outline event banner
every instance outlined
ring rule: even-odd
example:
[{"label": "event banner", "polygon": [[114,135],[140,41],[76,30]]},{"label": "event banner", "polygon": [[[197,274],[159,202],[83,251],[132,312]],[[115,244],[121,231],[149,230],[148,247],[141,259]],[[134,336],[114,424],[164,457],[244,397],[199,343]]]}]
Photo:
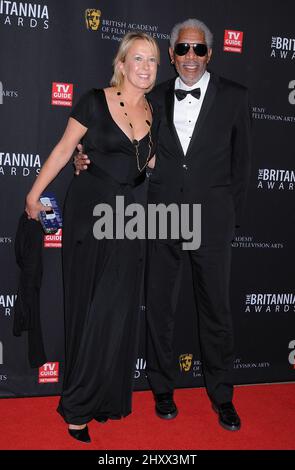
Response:
[{"label": "event banner", "polygon": [[[56,395],[61,391],[64,368],[64,325],[62,269],[61,256],[63,237],[62,226],[56,233],[44,234],[42,252],[43,273],[40,295],[40,320],[38,340],[44,349],[45,363],[39,367],[32,367],[29,354],[32,341],[31,333],[25,330],[19,337],[13,334],[14,317],[20,274],[15,255],[15,238],[19,221],[24,210],[25,198],[44,162],[64,132],[72,108],[87,89],[108,87],[112,73],[112,62],[122,37],[129,31],[142,31],[157,39],[161,52],[161,63],[158,70],[157,83],[174,77],[176,73],[168,54],[170,31],[174,24],[189,18],[199,18],[208,25],[214,36],[213,51],[209,70],[248,87],[251,101],[253,144],[251,177],[244,220],[232,243],[231,299],[235,336],[235,356],[231,372],[234,384],[249,384],[295,380],[295,306],[294,261],[295,251],[294,196],[295,179],[294,156],[295,114],[295,34],[294,26],[295,6],[294,0],[271,1],[215,0],[178,2],[151,0],[41,0],[37,2],[0,0],[0,264],[0,397]],[[198,315],[193,293],[190,260],[184,256],[175,332],[175,378],[177,387],[199,387],[204,385],[198,335]],[[136,390],[147,389],[145,341],[145,310],[144,297],[139,312],[141,323],[139,350],[134,372]],[[72,159],[48,188],[62,210],[67,189],[74,175]]]}]

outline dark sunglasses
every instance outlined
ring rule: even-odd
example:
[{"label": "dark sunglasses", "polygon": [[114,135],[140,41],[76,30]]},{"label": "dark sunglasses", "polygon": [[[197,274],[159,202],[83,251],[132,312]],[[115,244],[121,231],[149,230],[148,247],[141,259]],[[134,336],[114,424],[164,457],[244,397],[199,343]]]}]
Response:
[{"label": "dark sunglasses", "polygon": [[198,56],[203,57],[207,54],[208,50],[207,45],[205,44],[197,43],[193,44],[185,43],[177,43],[174,48],[174,51],[177,55],[182,56],[186,55],[190,49],[190,47],[192,47],[194,51],[194,53]]}]

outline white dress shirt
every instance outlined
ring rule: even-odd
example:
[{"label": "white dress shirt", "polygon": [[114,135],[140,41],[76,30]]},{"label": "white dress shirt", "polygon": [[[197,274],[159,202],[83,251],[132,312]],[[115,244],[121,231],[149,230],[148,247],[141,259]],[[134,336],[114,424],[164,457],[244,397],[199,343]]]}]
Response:
[{"label": "white dress shirt", "polygon": [[184,99],[180,101],[174,95],[174,124],[183,149],[184,154],[186,154],[194,129],[197,120],[199,115],[210,78],[210,73],[206,70],[205,72],[199,81],[192,86],[188,86],[178,77],[175,82],[175,89],[190,90],[196,88],[200,88],[201,92],[200,98],[198,99],[189,94]]}]

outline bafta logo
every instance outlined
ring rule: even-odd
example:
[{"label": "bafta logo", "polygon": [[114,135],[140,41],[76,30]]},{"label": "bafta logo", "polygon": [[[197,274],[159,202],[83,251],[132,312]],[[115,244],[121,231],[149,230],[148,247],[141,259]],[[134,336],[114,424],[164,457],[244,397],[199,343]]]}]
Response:
[{"label": "bafta logo", "polygon": [[185,372],[189,372],[190,368],[191,369],[193,354],[182,354],[181,356],[180,354],[179,360],[180,370]]},{"label": "bafta logo", "polygon": [[85,17],[86,25],[87,29],[89,29],[93,31],[97,31],[99,27],[101,14],[101,10],[95,9],[86,9],[85,13]]},{"label": "bafta logo", "polygon": [[0,365],[3,365],[4,361],[3,363],[3,344],[0,340]]}]

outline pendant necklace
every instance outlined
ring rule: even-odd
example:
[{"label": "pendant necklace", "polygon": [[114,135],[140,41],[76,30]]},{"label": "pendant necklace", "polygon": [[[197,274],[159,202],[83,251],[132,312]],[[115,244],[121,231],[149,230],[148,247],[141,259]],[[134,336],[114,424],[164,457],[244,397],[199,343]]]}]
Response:
[{"label": "pendant necklace", "polygon": [[[141,172],[147,165],[150,159],[151,155],[152,147],[153,145],[151,133],[151,122],[149,121],[147,112],[148,110],[148,106],[147,101],[145,96],[144,95],[145,103],[145,107],[144,105],[145,113],[145,121],[148,127],[148,131],[149,139],[148,146],[149,148],[148,155],[143,166],[141,167],[140,168],[139,153],[139,141],[135,139],[132,139],[132,143],[135,149],[135,151],[137,166],[138,171]],[[117,96],[119,96],[120,100],[120,107],[125,108],[124,110],[124,114],[127,119],[129,122],[129,126],[131,129],[133,134],[133,126],[131,122],[129,120],[124,101],[122,99],[122,93],[119,91],[117,91]]]}]

